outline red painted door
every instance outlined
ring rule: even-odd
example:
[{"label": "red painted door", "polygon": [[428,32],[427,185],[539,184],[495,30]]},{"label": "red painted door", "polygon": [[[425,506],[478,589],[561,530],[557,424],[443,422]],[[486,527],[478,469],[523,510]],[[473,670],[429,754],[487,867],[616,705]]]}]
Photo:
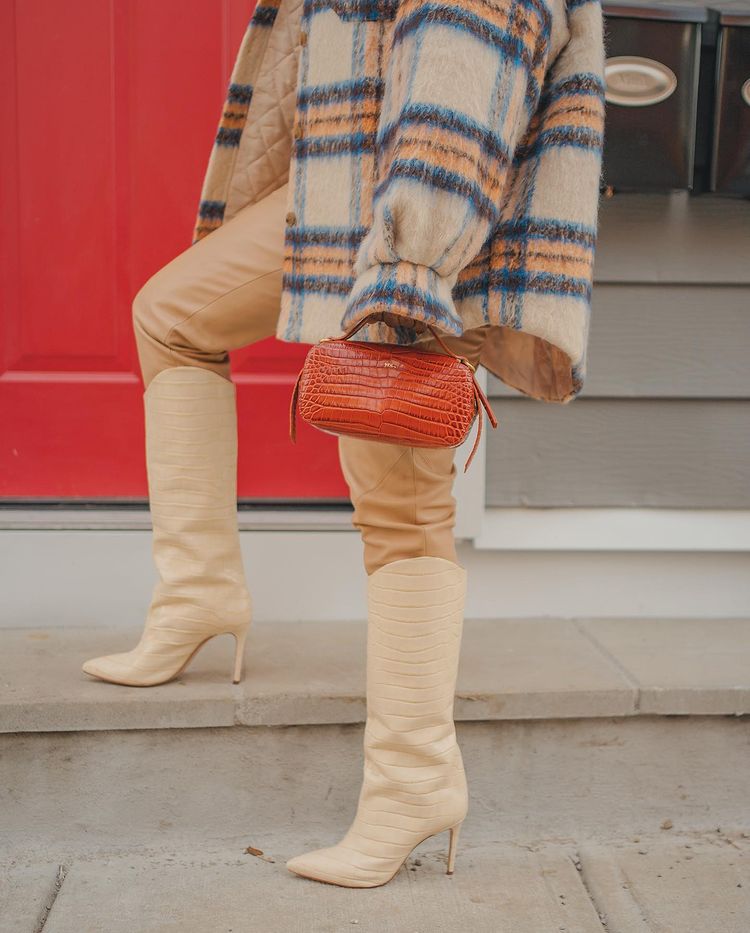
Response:
[{"label": "red painted door", "polygon": [[[0,496],[16,498],[125,498],[146,496],[141,390],[130,320],[132,296],[154,271],[189,246],[199,191],[234,57],[253,9],[252,0],[41,0],[4,0],[0,5],[0,126],[4,127],[0,156],[0,292],[2,303],[0,361]],[[240,428],[240,498],[281,499],[347,497],[334,439],[302,424],[296,446],[288,440],[288,409],[293,383],[308,347],[269,339],[237,354],[233,362],[238,389]]]}]

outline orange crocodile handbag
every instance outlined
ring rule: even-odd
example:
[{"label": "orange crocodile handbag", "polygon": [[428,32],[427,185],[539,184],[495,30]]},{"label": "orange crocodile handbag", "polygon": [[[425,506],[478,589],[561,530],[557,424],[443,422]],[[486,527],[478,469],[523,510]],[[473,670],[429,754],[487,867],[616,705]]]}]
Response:
[{"label": "orange crocodile handbag", "polygon": [[475,366],[449,348],[432,325],[427,325],[446,353],[423,351],[400,345],[349,340],[369,319],[365,318],[340,337],[323,338],[309,350],[295,384],[290,407],[290,439],[296,442],[296,411],[309,424],[325,432],[418,447],[457,447],[466,439],[478,413],[479,421],[475,443],[463,469],[465,473],[478,447],[482,429],[482,408],[495,429],[498,424],[487,398],[475,378]]}]

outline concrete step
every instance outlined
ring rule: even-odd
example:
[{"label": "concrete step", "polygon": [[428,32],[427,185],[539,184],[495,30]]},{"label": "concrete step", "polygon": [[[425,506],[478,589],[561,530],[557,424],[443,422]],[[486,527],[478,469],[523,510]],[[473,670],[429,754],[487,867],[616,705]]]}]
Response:
[{"label": "concrete step", "polygon": [[[291,829],[303,843],[321,844],[346,826],[355,809],[361,783],[363,724],[332,725],[227,727],[7,734],[0,736],[0,852],[33,853],[63,862],[75,853],[145,846],[201,849],[207,840],[243,838],[248,834],[264,850],[282,829]],[[750,795],[746,792],[750,764],[750,716],[643,716],[611,718],[459,722],[456,727],[469,783],[470,808],[462,835],[473,844],[608,841],[636,834],[659,834],[669,824],[675,832],[750,830]]]},{"label": "concrete step", "polygon": [[[365,715],[365,624],[352,622],[255,623],[247,640],[245,680],[239,686],[230,684],[233,639],[227,635],[207,643],[178,681],[148,689],[122,687],[94,681],[79,670],[87,657],[131,648],[140,630],[89,628],[27,628],[4,631],[0,637],[0,733],[30,732],[306,725],[362,723]],[[750,619],[614,619],[598,620],[526,619],[522,620],[466,620],[455,709],[456,721],[552,720],[659,715],[720,716],[750,713]]]},{"label": "concrete step", "polygon": [[[215,639],[176,682],[149,689],[119,687],[91,680],[79,671],[82,659],[133,645],[137,631],[26,629],[3,634],[0,672],[0,851],[33,852],[63,863],[68,856],[120,846],[202,847],[207,839],[226,839],[251,830],[267,842],[284,826],[318,845],[354,811],[360,783],[365,674],[365,627],[360,623],[255,624],[248,644],[246,679],[237,687],[228,683],[233,639]],[[750,771],[750,623],[746,620],[541,620],[466,622],[456,706],[457,728],[470,783],[471,805],[465,836],[474,843],[606,842],[637,833],[657,834],[666,820],[678,832],[750,829],[750,804],[746,776]]]},{"label": "concrete step", "polygon": [[293,877],[283,863],[293,854],[339,841],[353,817],[361,784],[365,670],[365,626],[354,623],[256,623],[249,638],[245,681],[234,687],[229,681],[233,640],[228,636],[208,644],[177,682],[143,690],[99,683],[79,672],[84,658],[133,646],[138,630],[23,628],[0,636],[0,933],[214,933],[335,933],[351,929],[384,933],[686,933],[745,933],[750,927],[750,709],[750,620],[535,620],[466,621],[456,705],[457,730],[469,781],[470,807],[460,838],[456,875],[445,876],[446,833],[423,842],[388,886],[355,892]]},{"label": "concrete step", "polygon": [[445,839],[435,836],[415,850],[393,880],[378,889],[352,890],[293,877],[284,861],[304,848],[304,841],[290,834],[256,857],[245,852],[249,837],[187,851],[139,850],[73,857],[65,863],[34,861],[5,866],[0,883],[0,933],[80,933],[202,933],[222,931],[249,933],[337,933],[353,929],[362,933],[704,933],[745,933],[750,925],[750,840],[742,836],[712,835],[632,840],[608,846],[476,844],[460,840],[455,875],[445,875]]}]

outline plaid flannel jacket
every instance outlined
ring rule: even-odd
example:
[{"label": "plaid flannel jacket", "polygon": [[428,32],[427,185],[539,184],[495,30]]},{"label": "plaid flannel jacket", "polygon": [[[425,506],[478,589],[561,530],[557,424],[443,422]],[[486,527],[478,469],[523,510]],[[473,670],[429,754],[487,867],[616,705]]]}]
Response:
[{"label": "plaid flannel jacket", "polygon": [[[278,339],[313,343],[373,316],[356,338],[410,344],[425,333],[415,322],[429,322],[448,336],[484,324],[492,324],[481,362],[503,381],[536,398],[567,402],[580,392],[585,374],[604,120],[604,42],[600,0],[354,0],[302,0],[294,75],[294,107],[288,155],[274,182],[290,181]],[[253,113],[254,92],[275,60],[269,53],[291,17],[294,0],[257,5],[237,58],[203,188],[193,240],[198,240],[221,224],[228,216],[227,191],[235,190],[231,213],[243,206],[235,178],[254,169],[243,161],[242,140],[247,127],[272,115],[266,94]]]}]

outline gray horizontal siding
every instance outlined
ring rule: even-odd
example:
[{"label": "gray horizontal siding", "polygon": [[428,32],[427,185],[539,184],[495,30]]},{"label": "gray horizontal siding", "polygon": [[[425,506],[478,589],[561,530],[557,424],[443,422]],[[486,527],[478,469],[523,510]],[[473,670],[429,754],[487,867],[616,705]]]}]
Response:
[{"label": "gray horizontal siding", "polygon": [[697,196],[679,193],[670,195],[653,195],[623,194],[602,200],[595,265],[596,282],[618,282],[750,284],[750,201],[706,195]]},{"label": "gray horizontal siding", "polygon": [[750,508],[750,403],[728,400],[577,399],[568,406],[517,398],[497,400],[492,404],[500,422],[498,429],[488,431],[486,501],[489,506],[590,507],[617,506],[649,507]]},{"label": "gray horizontal siding", "polygon": [[750,203],[740,200],[681,194],[622,194],[601,202],[587,380],[583,394],[567,406],[528,400],[490,376],[488,385],[501,426],[488,434],[486,503],[490,506],[596,507],[750,508]]},{"label": "gray horizontal siding", "polygon": [[[582,396],[631,397],[750,398],[750,288],[745,286],[621,285],[597,284],[594,291],[587,380]],[[499,396],[519,394],[491,376],[488,381],[489,394]]]}]

